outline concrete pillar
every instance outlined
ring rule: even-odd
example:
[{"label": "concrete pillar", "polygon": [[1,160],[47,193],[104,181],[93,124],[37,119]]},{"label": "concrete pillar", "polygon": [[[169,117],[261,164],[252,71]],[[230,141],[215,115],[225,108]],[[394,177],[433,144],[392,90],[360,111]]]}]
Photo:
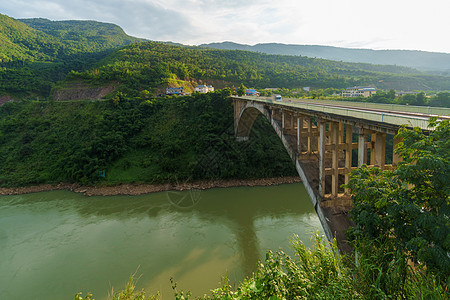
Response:
[{"label": "concrete pillar", "polygon": [[376,135],[376,142],[375,147],[372,151],[374,155],[374,165],[380,167],[383,171],[385,164],[385,157],[386,139],[386,135],[385,133],[377,132]]},{"label": "concrete pillar", "polygon": [[344,135],[344,124],[340,122],[339,125],[339,139],[338,143],[341,144],[345,141],[343,141]]},{"label": "concrete pillar", "polygon": [[359,128],[358,136],[359,134],[358,141],[358,166],[362,166],[363,164],[367,164],[367,134],[363,128]]},{"label": "concrete pillar", "polygon": [[339,132],[339,124],[336,122],[331,122],[330,126],[331,131],[331,135],[332,153],[332,196],[337,198],[339,185],[338,179],[340,177],[338,176],[339,172],[338,165],[338,154]]},{"label": "concrete pillar", "polygon": [[286,128],[285,127],[285,115],[284,110],[281,110],[282,118],[282,123],[281,121],[282,125],[282,129]]},{"label": "concrete pillar", "polygon": [[[347,124],[346,127],[346,142],[345,163],[345,184],[348,184],[349,180],[349,173],[351,172],[352,168],[352,148],[353,150],[352,143],[352,136],[353,130],[352,126]],[[345,193],[350,193],[349,189],[345,189]]]},{"label": "concrete pillar", "polygon": [[312,154],[312,117],[308,117],[307,119],[308,127],[308,133],[307,150],[307,154],[310,155]]},{"label": "concrete pillar", "polygon": [[371,144],[370,151],[370,165],[375,165],[375,150],[377,141],[377,137],[375,132],[372,132],[371,135],[371,141],[370,146]]},{"label": "concrete pillar", "polygon": [[302,154],[301,143],[301,134],[303,126],[303,117],[301,116],[297,116],[297,151],[298,155],[300,155]]},{"label": "concrete pillar", "polygon": [[399,138],[394,137],[393,144],[393,162],[393,166],[397,166],[398,164],[398,163],[402,161],[402,157],[401,157],[397,154],[395,152],[397,148],[397,146],[402,140],[403,139]]},{"label": "concrete pillar", "polygon": [[319,193],[321,197],[323,197],[325,193],[325,132],[326,128],[325,127],[326,123],[325,121],[321,121],[318,125],[319,129],[319,150],[318,148],[319,156]]}]

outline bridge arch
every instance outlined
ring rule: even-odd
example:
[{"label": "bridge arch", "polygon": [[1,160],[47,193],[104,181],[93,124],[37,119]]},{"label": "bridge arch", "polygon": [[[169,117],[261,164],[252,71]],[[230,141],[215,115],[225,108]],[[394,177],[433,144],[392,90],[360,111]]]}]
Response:
[{"label": "bridge arch", "polygon": [[247,103],[240,111],[238,117],[235,121],[235,136],[238,141],[248,141],[250,133],[254,123],[260,114],[267,115],[269,113],[264,111],[264,107],[260,104]]},{"label": "bridge arch", "polygon": [[[304,166],[308,164],[308,161],[300,162],[298,158],[300,154],[297,147],[293,147],[292,141],[289,141],[289,137],[284,134],[284,113],[281,117],[281,125],[280,121],[273,117],[274,112],[272,108],[261,103],[250,101],[234,101],[235,117],[235,134],[237,141],[246,141],[248,140],[254,123],[260,114],[264,115],[274,129],[276,133],[281,140],[288,154],[291,158],[300,177],[306,189],[327,237],[331,242],[337,233],[333,233],[328,223],[328,219],[325,215],[320,206],[320,194],[318,186],[318,179],[314,178],[316,174],[309,174],[304,171]],[[290,121],[292,126],[293,119],[291,119]],[[344,235],[343,231],[338,234]],[[341,239],[345,239],[345,237],[341,237]]]}]

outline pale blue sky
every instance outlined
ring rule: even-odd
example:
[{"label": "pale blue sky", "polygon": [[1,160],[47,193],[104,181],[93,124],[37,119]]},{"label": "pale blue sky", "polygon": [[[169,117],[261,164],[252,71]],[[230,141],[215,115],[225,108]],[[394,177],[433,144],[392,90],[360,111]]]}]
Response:
[{"label": "pale blue sky", "polygon": [[120,26],[130,35],[160,41],[170,41],[193,45],[211,42],[231,41],[247,44],[274,42],[293,44],[304,44],[327,45],[356,48],[387,49],[406,49],[432,51],[450,53],[450,18],[448,14],[450,10],[450,0],[377,0],[296,0],[114,0],[8,0],[0,2],[0,12],[14,18],[44,17],[53,20],[79,19],[114,23]]}]

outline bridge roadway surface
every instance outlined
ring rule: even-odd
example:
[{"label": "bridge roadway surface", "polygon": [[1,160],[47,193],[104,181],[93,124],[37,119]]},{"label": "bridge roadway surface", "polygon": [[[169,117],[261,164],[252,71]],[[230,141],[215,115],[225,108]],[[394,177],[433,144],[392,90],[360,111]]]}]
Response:
[{"label": "bridge roadway surface", "polygon": [[[338,119],[350,119],[370,123],[382,127],[390,134],[395,134],[400,126],[407,124],[408,127],[418,127],[424,130],[430,130],[428,123],[430,117],[436,117],[439,119],[450,119],[450,109],[446,108],[428,107],[412,106],[388,104],[364,103],[358,102],[303,99],[288,98],[280,101],[275,101],[270,98],[258,97],[251,96],[241,97],[233,96],[234,99],[249,101],[252,103],[259,103],[279,108],[292,109],[296,111],[307,111],[315,113],[321,116],[331,116],[329,120]],[[351,249],[346,240],[345,232],[352,224],[348,214],[351,207],[332,207],[315,208],[321,220],[325,231],[329,230],[327,237],[336,236],[338,246],[341,252],[349,253]],[[312,187],[316,196],[318,192],[316,187]],[[302,164],[302,168],[309,166],[305,164]]]},{"label": "bridge roadway surface", "polygon": [[428,121],[430,117],[436,117],[439,119],[450,119],[450,108],[422,106],[415,106],[391,104],[370,103],[360,102],[306,99],[286,98],[280,101],[275,101],[270,98],[250,96],[245,96],[241,97],[234,97],[232,98],[254,101],[279,106],[283,106],[287,108],[298,108],[317,112],[342,116],[380,123],[390,124],[398,127],[405,124],[411,127],[418,127],[424,130],[429,130],[428,125]]}]

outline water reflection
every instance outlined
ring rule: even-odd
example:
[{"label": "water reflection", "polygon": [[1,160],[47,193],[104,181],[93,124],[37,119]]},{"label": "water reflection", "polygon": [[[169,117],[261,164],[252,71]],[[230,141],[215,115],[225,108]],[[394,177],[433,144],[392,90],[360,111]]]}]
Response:
[{"label": "water reflection", "polygon": [[58,294],[53,298],[68,298],[78,291],[92,291],[98,300],[104,298],[111,286],[120,287],[139,266],[139,273],[143,274],[139,285],[153,291],[160,290],[163,294],[171,293],[168,279],[173,276],[181,288],[193,290],[194,295],[200,295],[218,286],[221,276],[228,275],[232,281],[238,281],[255,270],[256,263],[264,254],[267,247],[287,246],[287,241],[294,233],[309,237],[311,232],[319,229],[320,224],[301,184],[272,187],[215,189],[201,192],[163,193],[130,197],[84,197],[78,194],[61,191],[0,198],[0,299],[46,299],[45,295],[50,290]]}]

